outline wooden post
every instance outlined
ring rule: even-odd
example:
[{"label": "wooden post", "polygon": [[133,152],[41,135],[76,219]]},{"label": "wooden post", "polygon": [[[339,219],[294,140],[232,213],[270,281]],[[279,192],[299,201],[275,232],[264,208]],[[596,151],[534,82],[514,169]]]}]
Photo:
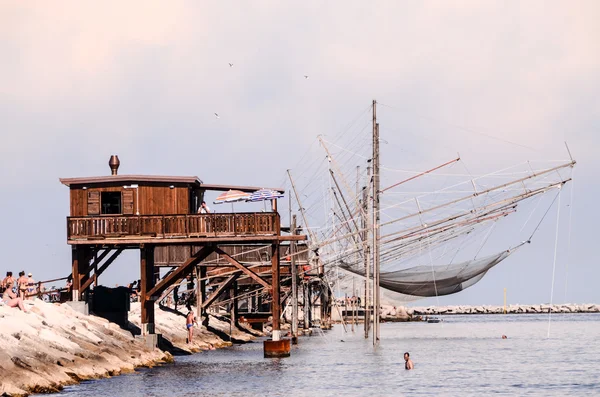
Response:
[{"label": "wooden post", "polygon": [[94,288],[96,288],[98,284],[98,259],[97,250],[94,256]]},{"label": "wooden post", "polygon": [[352,294],[353,292],[351,303],[351,311],[352,315],[351,324],[351,329],[353,333],[354,331],[355,314],[354,311],[355,289],[355,281],[353,276],[353,281]]},{"label": "wooden post", "polygon": [[236,326],[238,311],[238,300],[236,296],[237,294],[237,282],[233,282],[230,291],[230,300],[231,298],[230,307],[230,340],[231,342],[233,328]]},{"label": "wooden post", "polygon": [[374,329],[373,342],[375,346],[379,343],[380,335],[380,316],[379,312],[380,302],[380,289],[379,284],[380,262],[379,237],[380,233],[380,215],[379,198],[380,192],[379,145],[379,125],[376,120],[376,106],[377,102],[373,99],[373,156],[372,160],[373,164],[373,203],[372,207],[373,213],[373,241],[372,245],[373,253],[373,267],[374,323]]},{"label": "wooden post", "polygon": [[[349,303],[348,295],[346,292],[344,295],[344,309],[343,313],[342,320],[344,323],[347,323],[347,315]],[[353,325],[352,327],[352,332],[353,330]]]},{"label": "wooden post", "polygon": [[141,245],[140,248],[141,286],[140,290],[141,296],[141,313],[142,335],[155,334],[155,323],[154,302],[148,294],[149,291],[155,286],[154,261],[154,246],[150,245]]},{"label": "wooden post", "polygon": [[89,279],[89,261],[88,256],[89,248],[82,246],[77,246],[72,248],[72,301],[80,301],[82,298],[82,285]]},{"label": "wooden post", "polygon": [[[290,357],[291,343],[290,339],[281,339],[280,320],[281,311],[280,292],[280,246],[279,239],[271,245],[272,275],[272,340],[266,340],[263,342],[264,354],[265,357]],[[279,225],[277,225],[278,236],[280,235],[279,230]],[[277,216],[277,221],[279,224],[279,220]]]},{"label": "wooden post", "polygon": [[72,296],[71,300],[75,302],[80,300],[79,289],[80,291],[79,262],[80,258],[78,246],[73,246],[72,249]]},{"label": "wooden post", "polygon": [[[298,282],[298,278],[296,260],[296,242],[291,240],[290,245],[291,270],[292,282],[292,341],[294,344],[297,343],[298,331],[298,290],[297,286]],[[291,231],[292,235],[296,235],[297,232],[296,227],[296,214],[291,219]]]},{"label": "wooden post", "polygon": [[312,300],[312,287],[309,281],[306,288],[307,292],[307,293],[305,305],[305,309],[307,313],[308,319],[308,324],[306,327],[307,329],[311,328],[312,324],[313,315]]},{"label": "wooden post", "polygon": [[272,276],[272,337],[273,341],[277,341],[281,339],[280,322],[281,309],[280,306],[280,266],[279,241],[271,245]]},{"label": "wooden post", "polygon": [[[369,339],[370,325],[371,321],[370,310],[370,254],[369,231],[368,233],[369,225],[368,207],[369,205],[368,188],[369,187],[363,189],[363,207],[364,211],[362,211],[363,239],[363,259],[365,267],[365,296],[364,303],[365,307],[364,318],[364,323],[365,339]],[[371,173],[371,168],[367,167],[368,177],[368,182],[367,187],[370,183]]]}]

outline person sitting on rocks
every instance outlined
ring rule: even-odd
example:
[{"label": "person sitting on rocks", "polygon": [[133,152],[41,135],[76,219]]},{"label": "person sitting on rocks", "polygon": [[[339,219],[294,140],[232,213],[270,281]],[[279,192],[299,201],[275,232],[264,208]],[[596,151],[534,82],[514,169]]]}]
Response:
[{"label": "person sitting on rocks", "polygon": [[5,290],[2,295],[2,301],[9,307],[13,307],[11,308],[18,307],[22,312],[27,312],[27,311],[24,306],[22,297],[17,297],[11,289],[5,289]]}]

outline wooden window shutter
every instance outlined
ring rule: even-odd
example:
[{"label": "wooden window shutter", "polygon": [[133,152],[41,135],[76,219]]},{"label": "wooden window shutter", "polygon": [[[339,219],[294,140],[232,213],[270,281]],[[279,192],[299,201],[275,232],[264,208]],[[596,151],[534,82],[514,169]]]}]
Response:
[{"label": "wooden window shutter", "polygon": [[134,199],[133,190],[124,190],[122,193],[122,213],[125,215],[133,215],[134,213]]},{"label": "wooden window shutter", "polygon": [[99,215],[100,213],[100,192],[96,191],[88,191],[88,209],[87,214],[90,215]]}]

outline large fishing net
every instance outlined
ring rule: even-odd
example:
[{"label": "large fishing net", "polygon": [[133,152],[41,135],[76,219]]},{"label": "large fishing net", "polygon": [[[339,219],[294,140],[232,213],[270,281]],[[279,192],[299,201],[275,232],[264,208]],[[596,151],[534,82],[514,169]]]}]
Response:
[{"label": "large fishing net", "polygon": [[[447,295],[459,292],[475,284],[482,279],[489,270],[513,253],[515,248],[482,258],[449,265],[437,266],[420,265],[397,271],[381,272],[380,277],[380,286],[391,291],[407,295],[422,297],[431,297]],[[344,267],[348,272],[364,276],[364,272],[348,267]]]}]

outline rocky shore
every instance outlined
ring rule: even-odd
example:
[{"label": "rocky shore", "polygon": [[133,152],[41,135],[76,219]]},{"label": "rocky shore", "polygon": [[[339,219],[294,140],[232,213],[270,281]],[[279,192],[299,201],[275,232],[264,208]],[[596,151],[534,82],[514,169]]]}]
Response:
[{"label": "rocky shore", "polygon": [[[600,313],[600,304],[556,304],[552,305],[546,304],[539,304],[537,305],[508,305],[506,308],[507,314],[539,314],[552,312],[553,313]],[[493,306],[487,305],[485,306],[443,306],[437,307],[433,306],[427,307],[407,307],[406,312],[409,316],[428,315],[455,315],[478,314],[504,314],[504,306]]]},{"label": "rocky shore", "polygon": [[[229,323],[211,316],[209,329],[196,330],[194,340],[191,344],[186,344],[185,318],[173,311],[156,309],[156,331],[163,334],[165,346],[160,349],[148,349],[143,339],[133,335],[140,324],[140,304],[133,304],[129,316],[134,332],[122,329],[117,325],[99,317],[80,314],[65,304],[52,304],[36,300],[26,302],[27,314],[17,309],[0,306],[0,396],[23,396],[33,393],[47,393],[60,391],[63,386],[73,384],[83,380],[108,377],[134,371],[137,367],[149,367],[174,361],[171,353],[187,354],[231,345],[218,336],[229,333]],[[237,341],[249,341],[254,338],[250,333],[234,328],[231,337]]]}]

